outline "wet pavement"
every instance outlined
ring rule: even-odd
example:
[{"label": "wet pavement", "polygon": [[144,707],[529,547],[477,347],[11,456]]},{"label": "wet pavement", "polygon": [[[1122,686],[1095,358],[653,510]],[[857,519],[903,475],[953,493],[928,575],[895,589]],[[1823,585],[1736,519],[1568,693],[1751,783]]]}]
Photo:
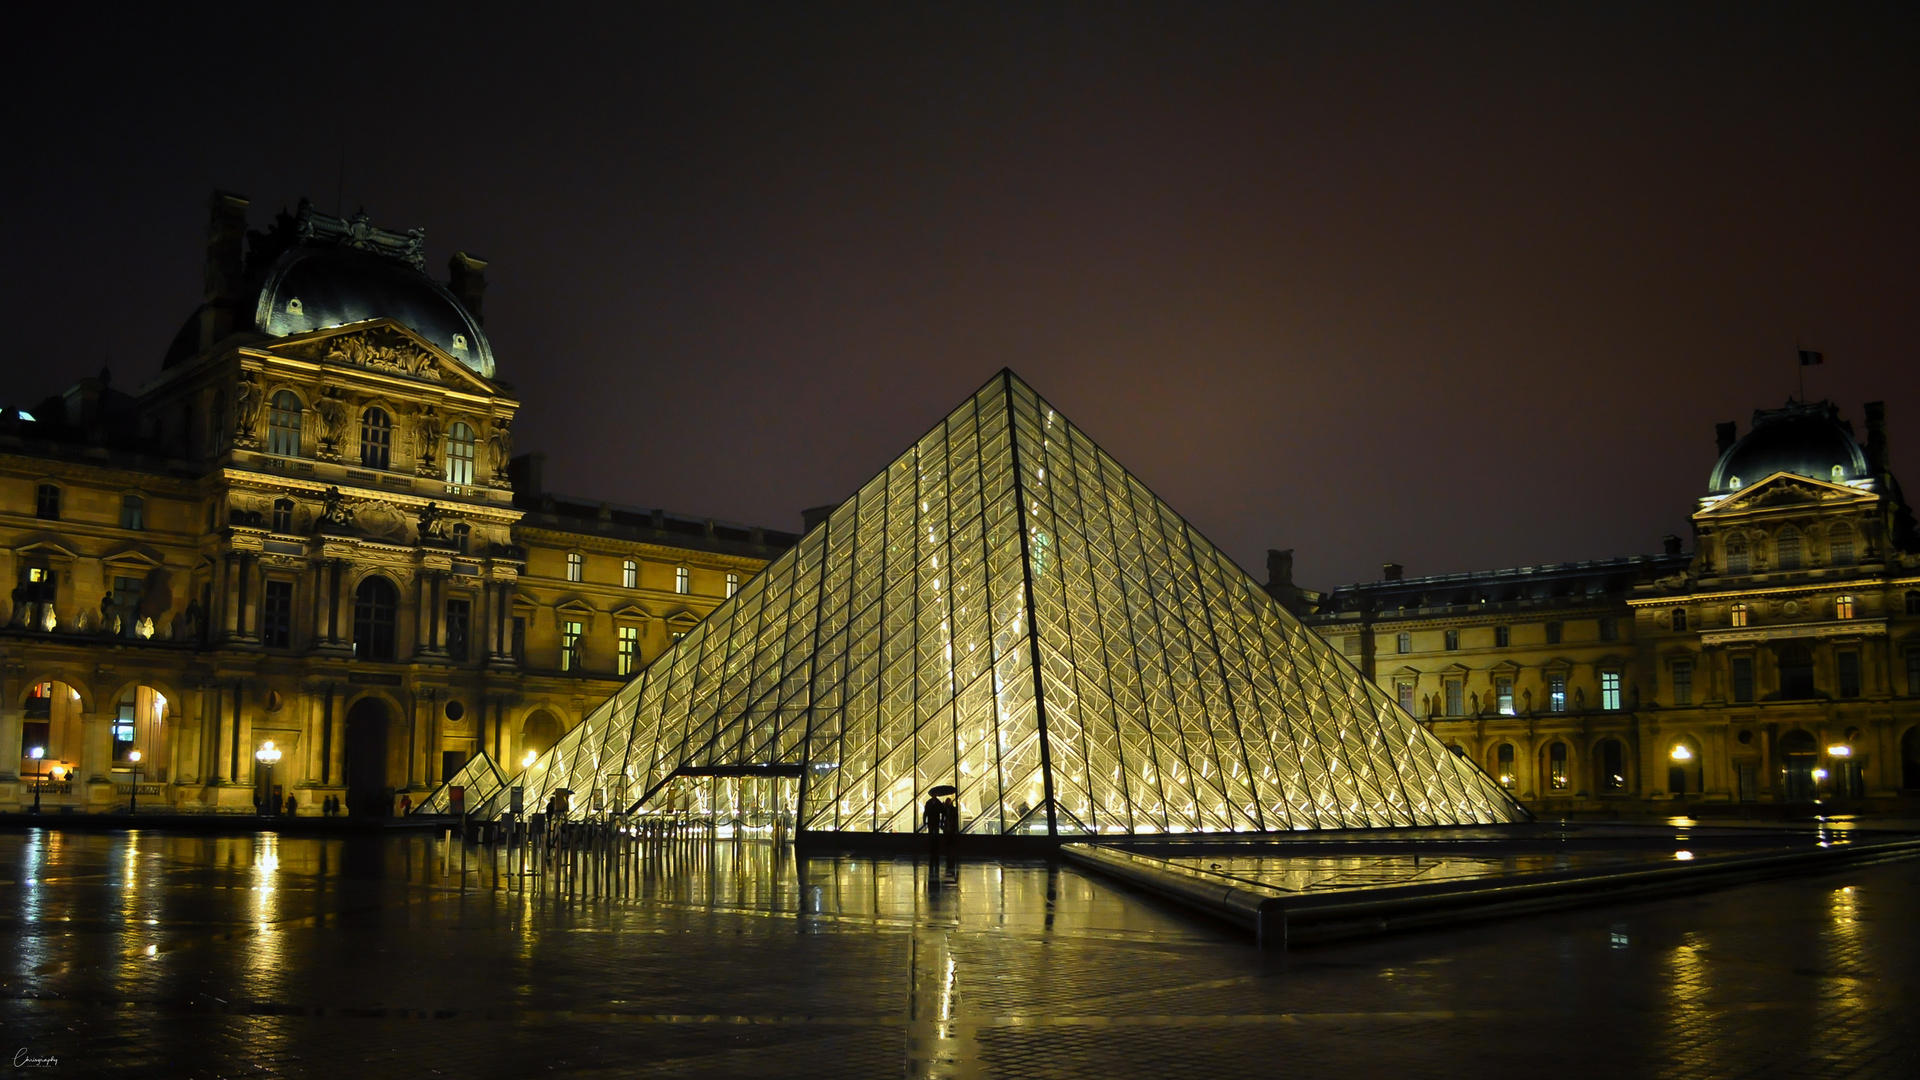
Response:
[{"label": "wet pavement", "polygon": [[1261,954],[1247,938],[1063,865],[969,862],[931,874],[924,860],[798,859],[761,841],[675,846],[639,865],[627,899],[582,898],[504,887],[427,836],[340,838],[25,831],[0,834],[0,926],[7,938],[0,1007],[8,1060],[59,1075],[200,1076],[1204,1077],[1261,1076],[1920,1076],[1920,859],[1615,908],[1592,908],[1282,954]]}]

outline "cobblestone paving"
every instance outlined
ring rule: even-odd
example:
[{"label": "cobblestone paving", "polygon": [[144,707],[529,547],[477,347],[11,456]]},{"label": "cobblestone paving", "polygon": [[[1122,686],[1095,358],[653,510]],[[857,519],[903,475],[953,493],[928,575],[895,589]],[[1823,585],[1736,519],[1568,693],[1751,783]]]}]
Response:
[{"label": "cobblestone paving", "polygon": [[1291,1076],[1920,1077],[1920,862],[1897,863],[1668,901],[1582,910],[1278,955],[1261,955],[1241,936],[1063,867],[963,862],[952,875],[911,861],[794,860],[752,843],[655,859],[628,899],[583,899],[494,887],[490,874],[441,870],[436,843],[423,837],[357,840],[25,832],[0,835],[0,927],[8,938],[0,1002],[7,1054],[58,1060],[54,1076],[1190,1077]]}]

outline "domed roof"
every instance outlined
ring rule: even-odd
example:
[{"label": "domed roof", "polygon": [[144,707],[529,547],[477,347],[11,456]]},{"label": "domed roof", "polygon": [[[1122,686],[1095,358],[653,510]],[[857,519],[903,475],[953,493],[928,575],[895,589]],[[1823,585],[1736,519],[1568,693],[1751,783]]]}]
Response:
[{"label": "domed roof", "polygon": [[255,330],[277,338],[322,329],[387,317],[402,323],[483,377],[492,377],[495,368],[490,345],[479,324],[446,287],[404,262],[346,247],[298,247],[281,254],[267,271],[259,291],[253,321]]},{"label": "domed roof", "polygon": [[1755,411],[1752,430],[1723,453],[1710,476],[1709,489],[1712,496],[1728,495],[1780,471],[1836,483],[1846,483],[1870,477],[1865,454],[1852,435],[1851,427],[1839,417],[1837,407],[1828,402],[1801,403],[1790,401],[1784,409]]}]

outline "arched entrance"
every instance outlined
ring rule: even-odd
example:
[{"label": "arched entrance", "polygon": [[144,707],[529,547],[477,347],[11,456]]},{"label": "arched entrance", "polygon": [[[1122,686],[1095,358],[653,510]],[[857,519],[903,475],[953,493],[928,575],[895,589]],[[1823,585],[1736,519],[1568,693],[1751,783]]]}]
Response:
[{"label": "arched entrance", "polygon": [[1814,738],[1806,731],[1793,731],[1782,737],[1779,743],[1783,764],[1785,800],[1790,803],[1812,803],[1816,796],[1816,780],[1814,773],[1817,766],[1818,754]]},{"label": "arched entrance", "polygon": [[347,786],[347,808],[350,815],[380,817],[389,816],[392,803],[388,782],[390,710],[382,700],[370,697],[356,702],[348,712],[345,723],[345,778]]},{"label": "arched entrance", "polygon": [[561,724],[546,710],[536,710],[526,720],[522,729],[520,743],[522,753],[519,762],[523,768],[528,762],[527,754],[536,758],[552,747],[562,735]]}]

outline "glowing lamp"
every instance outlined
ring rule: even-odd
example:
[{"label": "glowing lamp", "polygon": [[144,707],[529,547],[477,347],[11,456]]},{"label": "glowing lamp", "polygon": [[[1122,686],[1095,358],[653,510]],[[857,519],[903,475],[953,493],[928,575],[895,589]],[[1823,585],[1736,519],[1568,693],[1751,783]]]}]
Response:
[{"label": "glowing lamp", "polygon": [[261,748],[256,753],[256,759],[262,763],[270,765],[280,760],[282,753],[275,745],[271,739],[262,744]]},{"label": "glowing lamp", "polygon": [[44,757],[44,747],[36,746],[29,750],[29,757],[37,762]]},{"label": "glowing lamp", "polygon": [[1838,744],[1827,747],[1827,751],[1830,756],[1841,758],[1846,758],[1851,756],[1851,747],[1844,744]]},{"label": "glowing lamp", "polygon": [[1690,748],[1683,744],[1676,744],[1670,752],[1670,758],[1675,761],[1680,762],[1692,760],[1694,756]]},{"label": "glowing lamp", "polygon": [[137,750],[129,751],[128,757],[130,762],[137,763],[142,760],[141,752]]},{"label": "glowing lamp", "polygon": [[1813,778],[1817,780],[1825,780],[1829,774],[1827,770],[1823,768],[1817,768],[1812,771]]},{"label": "glowing lamp", "polygon": [[537,753],[529,749],[523,757],[521,764],[523,768],[532,766],[537,759]]}]

